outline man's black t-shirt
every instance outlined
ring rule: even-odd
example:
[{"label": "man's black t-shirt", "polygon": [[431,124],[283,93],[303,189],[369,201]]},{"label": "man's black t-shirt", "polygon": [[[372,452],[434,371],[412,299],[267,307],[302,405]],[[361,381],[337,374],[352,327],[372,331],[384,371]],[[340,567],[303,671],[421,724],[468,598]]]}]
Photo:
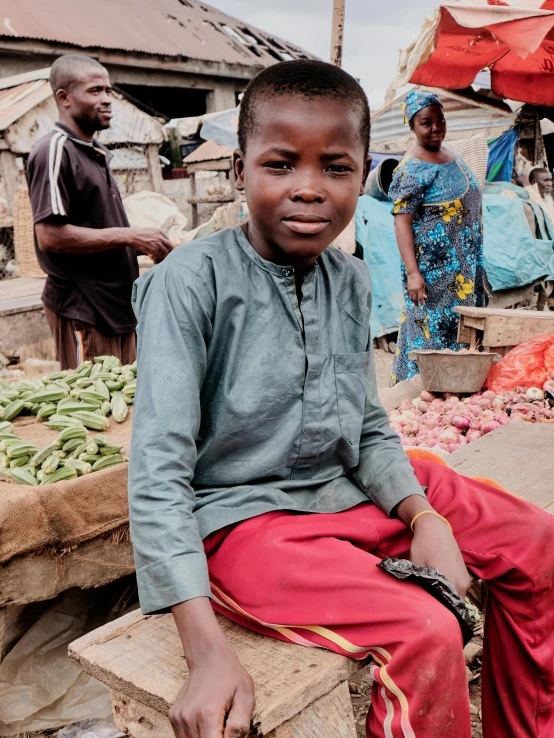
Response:
[{"label": "man's black t-shirt", "polygon": [[[52,132],[40,140],[31,152],[27,164],[27,179],[35,224],[44,221],[69,224],[90,228],[129,227],[128,221],[116,182],[109,169],[111,153],[95,140],[90,143],[77,138],[59,122]],[[136,252],[129,247],[122,247],[95,254],[62,254],[40,251],[35,237],[37,257],[41,267],[48,276],[42,297],[44,305],[62,316],[90,324],[106,335],[117,335],[132,332],[137,325],[131,305],[132,285],[139,275]]]}]

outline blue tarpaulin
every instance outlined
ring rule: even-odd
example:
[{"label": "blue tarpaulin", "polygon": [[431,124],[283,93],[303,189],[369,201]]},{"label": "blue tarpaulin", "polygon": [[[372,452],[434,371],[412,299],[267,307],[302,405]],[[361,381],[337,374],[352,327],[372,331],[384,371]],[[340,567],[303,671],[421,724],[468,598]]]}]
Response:
[{"label": "blue tarpaulin", "polygon": [[485,195],[483,199],[484,233],[484,265],[487,276],[493,290],[498,290],[524,286],[544,277],[554,279],[554,244],[552,240],[535,239],[528,225],[522,200],[498,195]]},{"label": "blue tarpaulin", "polygon": [[394,233],[393,219],[390,202],[382,202],[365,195],[359,199],[356,215],[356,239],[363,248],[364,260],[368,266],[372,280],[372,290],[373,294],[371,320],[371,329],[373,337],[378,337],[398,330],[403,298],[400,265],[400,257]]},{"label": "blue tarpaulin", "polygon": [[[485,272],[494,291],[528,285],[541,278],[554,279],[554,241],[534,238],[527,221],[521,199],[485,194],[483,200],[484,224],[484,252]],[[371,320],[371,327],[374,338],[398,330],[403,298],[400,268],[400,258],[394,232],[394,226],[390,202],[382,202],[367,196],[361,196],[356,213],[356,239],[363,248],[364,260],[368,265],[372,280],[373,292],[373,306]]]},{"label": "blue tarpaulin", "polygon": [[518,139],[518,128],[514,127],[501,135],[501,136],[489,143],[489,154],[487,168],[487,182],[502,181],[510,182],[512,178],[515,151],[515,147]]}]

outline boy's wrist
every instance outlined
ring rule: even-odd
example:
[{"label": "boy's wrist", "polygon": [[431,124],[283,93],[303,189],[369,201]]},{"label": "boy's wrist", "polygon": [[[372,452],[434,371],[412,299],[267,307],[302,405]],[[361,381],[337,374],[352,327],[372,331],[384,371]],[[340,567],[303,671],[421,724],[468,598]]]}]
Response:
[{"label": "boy's wrist", "polygon": [[189,669],[195,668],[198,663],[214,658],[236,657],[231,645],[221,629],[217,621],[209,599],[205,597],[198,597],[172,607],[172,612],[181,640]]}]

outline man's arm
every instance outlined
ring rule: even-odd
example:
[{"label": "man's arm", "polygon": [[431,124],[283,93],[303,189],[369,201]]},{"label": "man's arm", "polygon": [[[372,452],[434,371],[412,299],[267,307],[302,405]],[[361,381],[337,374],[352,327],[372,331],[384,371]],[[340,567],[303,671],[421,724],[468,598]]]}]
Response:
[{"label": "man's arm", "polygon": [[68,223],[59,223],[48,221],[36,222],[35,229],[38,245],[41,251],[62,254],[93,254],[125,246],[130,246],[140,253],[148,255],[155,263],[159,263],[166,257],[173,247],[169,240],[160,230],[145,228],[134,228],[120,227],[97,229],[75,226]]},{"label": "man's arm", "polygon": [[190,673],[169,715],[178,738],[236,738],[247,736],[254,704],[252,681],[241,665],[216,620],[209,600],[210,592],[206,557],[194,512],[196,498],[192,485],[196,460],[196,443],[201,421],[200,394],[206,372],[207,348],[211,335],[211,316],[214,310],[213,297],[205,285],[210,283],[209,274],[203,274],[197,253],[177,252],[165,264],[143,276],[135,285],[135,302],[138,320],[138,377],[133,418],[132,448],[129,469],[129,497],[131,532],[134,549],[141,607],[146,614],[171,609],[180,635]]}]

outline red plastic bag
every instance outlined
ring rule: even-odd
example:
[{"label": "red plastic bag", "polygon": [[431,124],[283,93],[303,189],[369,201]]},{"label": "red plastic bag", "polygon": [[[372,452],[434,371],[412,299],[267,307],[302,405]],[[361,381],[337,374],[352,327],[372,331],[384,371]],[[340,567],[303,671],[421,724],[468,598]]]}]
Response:
[{"label": "red plastic bag", "polygon": [[514,390],[517,386],[542,388],[545,381],[549,379],[554,372],[554,335],[541,335],[519,345],[510,351],[495,365],[491,369],[488,375],[486,384],[489,389],[497,393]]}]

